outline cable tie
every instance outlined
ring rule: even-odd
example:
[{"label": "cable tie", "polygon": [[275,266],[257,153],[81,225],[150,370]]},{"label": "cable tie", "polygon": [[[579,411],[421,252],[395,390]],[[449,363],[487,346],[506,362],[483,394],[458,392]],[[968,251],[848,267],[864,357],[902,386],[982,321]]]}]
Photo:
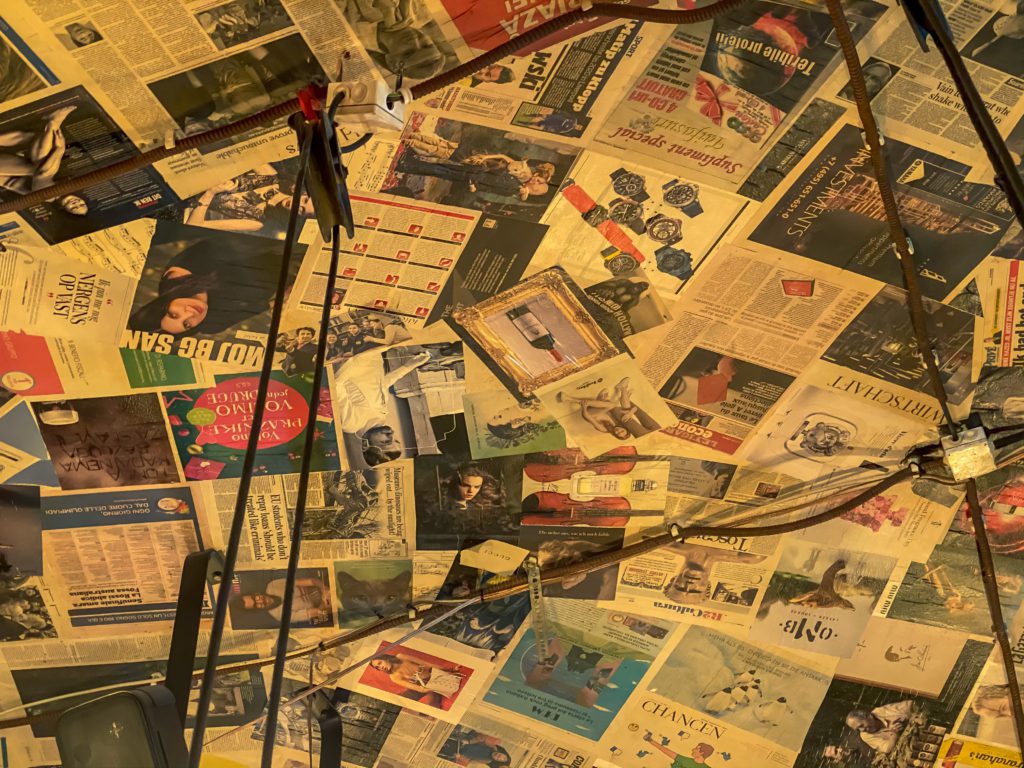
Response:
[{"label": "cable tie", "polygon": [[170,150],[174,150],[176,143],[175,129],[168,129],[164,135],[164,145],[165,149]]},{"label": "cable tie", "polygon": [[581,0],[580,8],[584,13],[588,13],[592,10],[593,4],[591,0]]},{"label": "cable tie", "polygon": [[685,538],[682,534],[682,529],[677,523],[673,523],[668,526],[668,531],[671,536],[679,543],[684,543]]}]

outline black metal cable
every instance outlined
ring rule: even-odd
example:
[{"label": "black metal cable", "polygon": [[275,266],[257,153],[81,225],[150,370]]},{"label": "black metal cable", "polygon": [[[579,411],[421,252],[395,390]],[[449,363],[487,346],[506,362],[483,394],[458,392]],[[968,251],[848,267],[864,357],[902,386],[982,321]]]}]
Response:
[{"label": "black metal cable", "polygon": [[218,590],[206,656],[203,679],[199,694],[189,757],[189,768],[199,768],[213,684],[217,670],[217,663],[227,617],[227,607],[231,595],[234,570],[237,559],[266,403],[276,347],[294,247],[297,240],[300,203],[305,175],[310,155],[312,133],[302,144],[276,292],[267,337],[267,343],[254,406],[253,417],[242,466],[227,546],[224,555],[223,577]]},{"label": "black metal cable", "polygon": [[[1003,191],[1020,226],[1024,228],[1024,182],[1011,157],[1009,151],[967,69],[949,30],[948,23],[939,4],[930,0],[905,0],[905,7],[910,15],[927,28],[953,80],[968,115],[992,166],[996,185]],[[1017,54],[1024,57],[1024,43]]]},{"label": "black metal cable", "polygon": [[340,226],[336,224],[332,230],[331,254],[327,282],[321,314],[312,388],[308,403],[308,420],[298,482],[296,506],[292,525],[290,549],[281,608],[281,617],[274,657],[270,690],[268,697],[266,726],[262,750],[261,768],[271,768],[276,740],[276,733],[287,646],[290,633],[294,591],[300,557],[310,470],[316,431],[316,417],[319,410],[326,358],[327,334],[331,313],[331,297],[334,293],[340,255]]},{"label": "black metal cable", "polygon": [[[924,359],[935,396],[939,401],[952,436],[956,440],[959,432],[949,410],[944,386],[939,373],[933,345],[927,329],[924,309],[913,258],[913,250],[900,221],[898,206],[890,179],[886,152],[872,113],[860,62],[839,0],[826,0],[829,11],[850,76],[851,85],[876,174],[879,189],[891,235],[900,263],[908,298],[911,320],[920,353]],[[982,579],[995,640],[999,647],[1005,675],[1010,686],[1010,697],[1018,748],[1024,755],[1024,708],[1021,703],[1014,662],[1009,651],[1010,645],[1000,603],[993,559],[974,478],[966,483],[969,513],[972,520]],[[936,23],[941,37],[947,33],[942,23]],[[929,0],[924,0],[922,7],[929,7]]]},{"label": "black metal cable", "polygon": [[1018,748],[1024,755],[1024,711],[1010,643],[999,597],[999,591],[995,573],[995,567],[983,513],[978,495],[976,482],[973,478],[967,481],[966,494],[969,513],[977,549],[981,574],[992,623],[992,630],[998,645],[1008,686],[1009,696]]},{"label": "black metal cable", "polygon": [[854,41],[839,0],[825,0],[850,77],[850,82],[866,142],[868,146],[890,235],[900,266],[905,289],[907,293],[911,324],[919,354],[925,365],[934,396],[938,401],[948,428],[955,440],[959,430],[949,408],[947,396],[938,366],[934,345],[927,327],[927,319],[913,255],[913,249],[902,223],[896,198],[891,184],[887,153],[871,109],[863,73]]}]

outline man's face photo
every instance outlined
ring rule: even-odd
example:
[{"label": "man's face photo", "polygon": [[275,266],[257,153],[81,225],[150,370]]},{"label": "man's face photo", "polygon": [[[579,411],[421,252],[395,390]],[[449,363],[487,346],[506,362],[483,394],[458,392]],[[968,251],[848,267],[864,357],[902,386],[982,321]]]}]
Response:
[{"label": "man's face photo", "polygon": [[276,596],[268,595],[264,593],[257,593],[249,595],[244,595],[242,599],[246,609],[256,609],[269,610],[277,606],[281,601]]}]

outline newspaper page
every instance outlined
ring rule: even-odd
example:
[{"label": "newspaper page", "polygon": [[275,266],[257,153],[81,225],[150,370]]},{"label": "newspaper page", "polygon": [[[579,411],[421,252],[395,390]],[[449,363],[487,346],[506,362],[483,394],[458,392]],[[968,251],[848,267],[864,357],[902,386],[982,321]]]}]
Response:
[{"label": "newspaper page", "polygon": [[[617,149],[641,154],[696,181],[706,181],[721,189],[736,190],[755,167],[769,141],[838,60],[838,49],[827,12],[820,6],[759,0],[704,24],[678,26],[608,119],[596,139]],[[887,8],[869,1],[847,11],[856,38],[864,35]],[[782,46],[771,42],[782,38],[796,42]]]},{"label": "newspaper page", "polygon": [[690,626],[676,646],[656,662],[653,675],[647,678],[601,743],[603,758],[616,765],[658,768],[673,760],[678,763],[691,757],[713,766],[727,755],[741,755],[759,766],[789,766],[799,751],[816,710],[824,698],[836,662],[831,660],[800,655],[740,638],[717,628]]},{"label": "newspaper page", "polygon": [[404,768],[410,764],[427,768],[448,768],[452,765],[505,764],[525,768],[549,768],[554,765],[581,768],[588,766],[592,748],[583,742],[575,743],[563,732],[556,737],[537,732],[526,722],[519,722],[507,713],[484,704],[473,708],[456,726],[407,711],[399,715],[392,729],[391,736],[380,753],[376,768]]},{"label": "newspaper page", "polygon": [[[411,484],[412,464],[408,461],[398,461],[381,468],[343,472],[316,472],[310,473],[303,541],[303,559],[311,561],[408,557],[412,536],[412,499],[407,484]],[[247,504],[247,526],[239,552],[239,563],[272,563],[283,566],[287,564],[292,518],[297,500],[298,475],[285,474],[253,478]],[[219,545],[224,543],[234,509],[238,486],[236,480],[218,480],[208,485],[209,509],[216,511],[210,517],[211,541]]]},{"label": "newspaper page", "polygon": [[125,321],[129,297],[135,289],[135,280],[120,274],[99,269],[67,258],[56,251],[23,247],[8,241],[0,252],[0,267],[3,277],[0,287],[0,324],[7,330],[67,338],[77,338],[107,344],[119,335]]},{"label": "newspaper page", "polygon": [[186,486],[166,486],[155,489],[47,496],[43,500],[43,544],[48,585],[57,599],[72,635],[98,627],[123,634],[125,625],[135,625],[141,631],[154,631],[151,622],[163,622],[165,629],[174,618],[182,565],[187,554],[203,548],[192,490]]},{"label": "newspaper page", "polygon": [[[937,141],[947,148],[946,154],[968,163],[989,164],[978,145],[977,135],[939,53],[935,50],[923,51],[904,15],[897,12],[885,20],[878,31],[883,40],[862,63],[871,108],[884,133],[921,145]],[[996,127],[1005,137],[1024,109],[1024,66],[1020,61],[1019,51],[1005,31],[1007,27],[1000,19],[1013,18],[1013,4],[991,0],[960,2],[941,2],[952,35]],[[842,72],[835,77],[840,86],[830,94],[851,105],[853,99],[847,77]]]},{"label": "newspaper page", "polygon": [[[960,504],[960,492],[956,489],[935,491],[924,483],[912,483],[894,487],[835,519],[798,533],[796,537],[823,544],[838,542],[855,550],[880,554],[896,554],[905,559],[924,562],[941,539]],[[809,508],[809,512],[822,511],[836,502],[835,493],[823,492],[821,504]]]},{"label": "newspaper page", "polygon": [[[0,706],[30,715],[47,716],[32,725],[22,727],[39,764],[54,764],[60,761],[55,739],[57,719],[54,715],[67,707],[83,703],[96,695],[90,691],[101,685],[106,693],[122,689],[128,684],[162,677],[165,672],[169,647],[169,633],[139,633],[109,639],[53,641],[16,647],[8,642],[0,652],[4,663],[0,665]],[[218,676],[212,695],[218,705],[209,715],[212,732],[247,722],[258,716],[266,707],[267,691],[260,669],[248,669]],[[258,658],[252,633],[234,633],[226,636],[220,659],[225,663],[248,661]],[[192,690],[186,728],[192,726],[198,688],[197,684]],[[201,633],[198,646],[205,647],[207,637]]]},{"label": "newspaper page", "polygon": [[538,628],[535,612],[532,627],[524,632],[484,696],[484,701],[542,724],[593,741],[599,740],[635,689],[657,655],[669,642],[675,630],[670,622],[608,611],[579,600],[546,601],[546,628]]},{"label": "newspaper page", "polygon": [[[345,51],[345,79],[360,79],[374,70],[337,3],[282,0],[243,3],[173,0],[169,3],[135,3],[123,0],[86,8],[56,0],[13,0],[10,23],[33,32],[26,39],[69,63],[79,79],[95,83],[110,99],[125,121],[122,127],[136,144],[146,149],[174,135],[192,135],[235,121],[291,97],[319,74],[335,77]],[[250,154],[257,151],[262,162],[283,159],[296,151],[294,133],[287,127],[269,126],[256,130],[236,144],[226,141],[164,161],[158,166],[173,186],[181,184],[183,194],[191,195],[251,166]]]},{"label": "newspaper page", "polygon": [[841,659],[836,669],[836,674],[848,680],[882,686],[890,685],[893,680],[899,679],[901,688],[931,696],[938,696],[950,675],[967,642],[968,636],[910,622],[872,617],[853,654],[849,659]]},{"label": "newspaper page", "polygon": [[807,385],[793,394],[777,423],[766,428],[751,441],[745,451],[745,458],[756,465],[806,481],[823,477],[837,470],[849,470],[868,462],[874,470],[880,473],[896,468],[910,449],[932,432],[929,426],[918,420],[896,414],[882,407],[859,402],[855,397]]},{"label": "newspaper page", "polygon": [[[687,622],[714,625],[724,624],[749,626],[772,572],[778,537],[753,538],[740,536],[695,539],[662,548],[629,560],[620,567],[615,602],[606,606],[676,621],[683,617]],[[687,515],[678,519],[680,523],[698,523],[702,516],[693,512],[714,513],[715,505],[695,505]]]},{"label": "newspaper page", "polygon": [[795,650],[842,658],[851,657],[896,564],[893,557],[859,552],[843,546],[829,546],[798,540],[785,542],[780,552],[780,557],[749,634],[749,639]]},{"label": "newspaper page", "polygon": [[[838,760],[852,765],[884,755],[886,763],[916,768],[920,765],[946,767],[934,761],[943,739],[951,733],[952,727],[968,697],[972,686],[991,651],[991,641],[971,641],[965,644],[939,694],[934,696],[900,689],[893,679],[881,685],[870,685],[837,676],[830,684],[794,763],[794,768],[816,768]],[[849,718],[855,723],[865,714],[899,720],[902,725],[883,734],[857,731],[846,725]]]},{"label": "newspaper page", "polygon": [[[353,193],[351,197],[357,238],[342,247],[335,292],[329,299],[333,310],[365,310],[386,312],[410,326],[418,327],[426,324],[445,285],[451,276],[477,226],[479,215],[473,211],[432,203],[416,203],[389,195]],[[317,238],[309,250],[316,256],[303,261],[291,302],[292,308],[319,313],[325,298],[331,246]]]},{"label": "newspaper page", "polygon": [[[0,16],[0,49],[4,58],[4,76],[0,94],[0,114],[8,172],[2,193],[3,200],[14,201],[21,195],[138,155],[142,142],[115,102],[73,58],[64,44],[19,0],[5,3]],[[143,167],[108,181],[97,183],[56,199],[31,206],[10,220],[27,222],[40,242],[59,242],[160,211],[178,199],[156,169]],[[54,2],[63,12],[79,14],[78,7]],[[80,29],[81,40],[97,30]]]},{"label": "newspaper page", "polygon": [[676,307],[676,319],[658,345],[647,351],[641,362],[643,373],[653,383],[678,417],[678,423],[663,430],[668,436],[725,454],[736,454],[756,426],[761,424],[794,382],[794,377],[813,361],[866,303],[875,289],[867,280],[854,280],[806,260],[786,259],[728,245],[719,250],[691,282],[683,298]]},{"label": "newspaper page", "polygon": [[432,108],[482,124],[526,129],[541,142],[548,136],[585,142],[592,137],[615,102],[600,96],[622,90],[635,77],[637,64],[650,56],[667,33],[663,25],[643,25],[638,21],[630,20],[544,49],[506,58],[431,97],[427,102]]}]

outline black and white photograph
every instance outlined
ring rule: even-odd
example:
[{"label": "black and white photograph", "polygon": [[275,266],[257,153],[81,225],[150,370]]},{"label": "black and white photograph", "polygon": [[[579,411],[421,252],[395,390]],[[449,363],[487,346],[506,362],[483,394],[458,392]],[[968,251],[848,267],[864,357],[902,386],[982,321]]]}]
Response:
[{"label": "black and white photograph", "polygon": [[1008,0],[1001,4],[998,12],[960,49],[964,56],[977,62],[1018,78],[1024,77],[1024,59],[1021,55],[1021,47],[1024,43],[1024,0]]},{"label": "black and white photograph", "polygon": [[944,737],[952,732],[952,727],[972,688],[991,649],[990,643],[968,641],[939,696],[933,698],[894,689],[865,685],[836,678],[832,681],[812,722],[796,761],[794,768],[913,768],[921,755],[929,755],[933,763]]},{"label": "black and white photograph", "polygon": [[20,587],[31,577],[43,575],[42,530],[43,515],[41,509],[39,488],[33,486],[1,485],[0,490],[0,588]]},{"label": "black and white photograph", "polygon": [[56,36],[69,51],[87,47],[104,40],[104,36],[93,22],[87,19],[82,19],[64,24],[53,29]]},{"label": "black and white photograph", "polygon": [[[909,324],[903,322],[907,309],[906,292],[897,288],[885,286],[840,334],[821,358],[854,371],[922,393],[931,391],[927,371],[918,354],[916,344]],[[971,391],[971,362],[975,317],[970,314],[925,298],[924,306],[936,339],[935,346],[940,373],[950,402],[957,404],[963,401]]]},{"label": "black and white photograph", "polygon": [[538,143],[525,136],[492,128],[414,112],[410,116],[386,181],[380,190],[405,197],[471,208],[488,214],[512,216],[536,222],[540,220],[579,153],[578,148],[549,141]]},{"label": "black and white photograph", "polygon": [[[380,354],[394,345],[409,341],[412,337],[401,318],[389,314],[361,309],[356,309],[333,314],[330,318],[326,335],[325,362],[337,366],[364,352]],[[275,365],[289,376],[306,376],[311,378],[315,368],[315,360],[318,342],[318,320],[315,316],[298,313],[286,316],[282,322],[282,330],[277,337],[275,356]]]},{"label": "black and white photograph", "polygon": [[45,87],[44,81],[29,65],[16,48],[4,35],[0,33],[0,94],[0,104],[22,97]]},{"label": "black and white photograph", "polygon": [[461,549],[491,539],[515,542],[519,532],[523,457],[508,457],[478,460],[447,452],[440,457],[422,456],[415,459],[414,482],[416,493],[416,543],[419,550],[446,550]]},{"label": "black and white photograph", "polygon": [[[334,370],[334,382],[336,418],[341,430],[349,466],[354,469],[372,468],[398,459],[444,452],[449,437],[465,431],[462,414],[465,385],[465,363],[461,342],[394,347],[381,352],[369,349],[346,360],[344,354]],[[351,335],[341,327],[338,344],[368,342],[362,331],[355,331],[355,323],[350,323]]]},{"label": "black and white photograph", "polygon": [[390,507],[386,494],[384,471],[371,469],[324,473],[323,505],[311,505],[306,508],[303,537],[307,540],[383,539],[388,537],[388,519]]},{"label": "black and white photograph", "polygon": [[32,404],[38,425],[63,491],[178,483],[180,478],[164,415],[156,393],[40,401]]},{"label": "black and white photograph", "polygon": [[174,75],[148,84],[152,93],[186,135],[204,132],[262,110],[285,99],[294,97],[296,92],[310,83],[314,77],[326,74],[302,36],[296,33],[222,58],[183,73]]},{"label": "black and white photograph", "polygon": [[[866,90],[869,100],[873,100],[885,87],[900,70],[899,66],[872,57],[863,62],[862,71]],[[854,102],[854,93],[851,85],[847,84],[839,94],[839,98],[850,103]]]},{"label": "black and white photograph", "polygon": [[291,26],[292,22],[279,0],[232,0],[223,4],[205,8],[194,16],[219,51],[266,36]]},{"label": "black and white photograph", "polygon": [[568,437],[590,457],[595,457],[628,441],[636,441],[676,422],[672,412],[631,359],[624,355],[600,363],[577,374],[568,376],[557,383],[538,391],[538,398],[564,428]]},{"label": "black and white photograph", "polygon": [[[235,573],[229,605],[229,614],[232,627],[237,630],[250,629],[276,629],[279,625],[282,613],[282,603],[286,585],[284,569],[269,570],[240,570]],[[304,567],[298,569],[293,594],[291,625],[294,629],[333,625],[334,611],[329,577],[327,568]]]},{"label": "black and white photograph", "polygon": [[[280,245],[274,241],[235,232],[217,232],[167,221],[158,221],[131,309],[122,345],[129,348],[235,364],[240,368],[257,369],[261,365],[274,297],[276,293],[282,255]],[[297,271],[299,258],[293,258],[291,272]],[[298,257],[304,252],[304,246],[296,246]]]},{"label": "black and white photograph", "polygon": [[[0,200],[10,202],[23,195],[52,186],[62,181],[138,155],[139,151],[124,132],[84,88],[78,86],[48,96],[0,115]],[[29,207],[21,213],[43,239],[54,244],[147,215],[153,215],[176,202],[178,198],[154,169],[145,167],[133,173],[87,187]]]},{"label": "black and white photograph", "polygon": [[445,37],[441,27],[434,19],[423,0],[340,0],[339,5],[346,19],[381,74],[391,83],[400,74],[408,86],[448,70],[460,63],[453,47]]},{"label": "black and white photograph", "polygon": [[0,642],[9,642],[57,637],[57,632],[39,587],[32,584],[24,584],[20,586],[0,586]]}]

